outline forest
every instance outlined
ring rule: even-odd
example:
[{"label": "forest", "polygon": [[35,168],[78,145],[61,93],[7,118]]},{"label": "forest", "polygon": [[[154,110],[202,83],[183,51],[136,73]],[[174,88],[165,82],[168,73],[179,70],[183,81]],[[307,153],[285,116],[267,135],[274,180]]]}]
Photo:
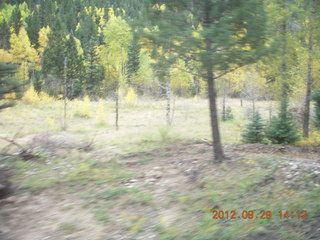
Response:
[{"label": "forest", "polygon": [[0,240],[51,240],[55,239],[100,240],[137,239],[184,240],[302,240],[320,239],[320,3],[315,0],[0,0]]}]

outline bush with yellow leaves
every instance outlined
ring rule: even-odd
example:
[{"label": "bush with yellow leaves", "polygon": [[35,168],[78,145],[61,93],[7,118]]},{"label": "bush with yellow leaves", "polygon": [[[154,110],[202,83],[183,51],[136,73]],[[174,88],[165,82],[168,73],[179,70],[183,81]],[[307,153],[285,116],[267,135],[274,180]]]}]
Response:
[{"label": "bush with yellow leaves", "polygon": [[107,117],[105,101],[106,100],[100,99],[98,103],[98,105],[96,109],[96,118],[97,122],[99,125],[103,125],[107,123]]},{"label": "bush with yellow leaves", "polygon": [[47,93],[42,92],[38,93],[35,90],[33,86],[31,86],[24,94],[22,98],[22,100],[24,103],[31,104],[36,104],[42,102],[53,102],[55,99],[47,94]]},{"label": "bush with yellow leaves", "polygon": [[83,100],[76,100],[75,99],[73,108],[74,114],[72,114],[76,117],[85,118],[90,118],[92,115],[92,104],[89,97],[87,96],[85,96]]},{"label": "bush with yellow leaves", "polygon": [[138,96],[133,88],[129,88],[125,97],[124,98],[124,103],[129,106],[136,106],[138,103]]},{"label": "bush with yellow leaves", "polygon": [[320,146],[320,131],[315,131],[311,132],[309,137],[308,138],[304,138],[298,142],[298,145],[301,146]]}]

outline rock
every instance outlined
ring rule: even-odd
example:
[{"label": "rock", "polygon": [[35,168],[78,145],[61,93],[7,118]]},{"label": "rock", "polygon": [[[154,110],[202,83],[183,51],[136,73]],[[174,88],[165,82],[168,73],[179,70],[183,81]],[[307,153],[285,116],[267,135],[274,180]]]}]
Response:
[{"label": "rock", "polygon": [[150,172],[146,173],[145,177],[146,176],[148,178],[155,178],[157,179],[162,177],[162,172],[155,170],[151,170]]}]

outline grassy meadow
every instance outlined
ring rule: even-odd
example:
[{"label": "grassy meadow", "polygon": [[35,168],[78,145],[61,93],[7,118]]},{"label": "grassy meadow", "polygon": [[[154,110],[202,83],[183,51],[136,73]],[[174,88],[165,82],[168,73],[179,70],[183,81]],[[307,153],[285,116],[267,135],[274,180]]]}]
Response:
[{"label": "grassy meadow", "polygon": [[[165,126],[165,101],[144,99],[133,105],[122,103],[120,107],[119,131],[114,129],[114,102],[108,101],[100,106],[98,102],[68,102],[67,130],[62,132],[63,101],[28,103],[19,102],[14,108],[5,109],[0,116],[1,136],[12,139],[33,153],[34,158],[24,160],[15,146],[5,148],[7,154],[2,157],[1,164],[11,169],[13,183],[16,190],[13,196],[3,202],[5,207],[0,212],[0,220],[5,222],[3,233],[4,239],[26,240],[37,239],[75,239],[79,240],[140,239],[230,240],[237,239],[319,239],[320,179],[318,170],[319,152],[294,146],[241,145],[241,133],[247,123],[251,105],[250,101],[244,101],[242,108],[239,99],[228,99],[226,104],[232,108],[234,120],[221,122],[221,133],[226,152],[230,159],[221,164],[213,164],[208,107],[207,99],[175,99],[172,127]],[[255,210],[255,219],[212,219],[214,210],[235,211],[239,217],[242,211]],[[267,121],[269,117],[270,102],[258,101],[255,106]],[[261,211],[272,211],[273,215],[270,219],[259,219]],[[308,211],[308,219],[298,219],[295,211]],[[279,210],[288,210],[291,214],[289,218],[279,219]],[[0,147],[4,148],[9,142],[1,141]],[[277,103],[273,103],[273,114]]]}]

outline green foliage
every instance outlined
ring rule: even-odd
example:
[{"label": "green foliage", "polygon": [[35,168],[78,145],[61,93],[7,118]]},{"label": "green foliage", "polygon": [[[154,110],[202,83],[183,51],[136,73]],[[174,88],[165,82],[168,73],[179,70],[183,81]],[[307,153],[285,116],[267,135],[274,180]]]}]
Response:
[{"label": "green foliage", "polygon": [[10,47],[10,41],[9,43],[10,35],[10,31],[9,26],[6,20],[3,20],[0,24],[0,48],[5,49],[9,49]]},{"label": "green foliage", "polygon": [[232,112],[232,109],[229,105],[226,109],[225,114],[223,114],[222,119],[222,121],[229,121],[234,119],[234,116]]},{"label": "green foliage", "polygon": [[52,23],[52,25],[50,33],[48,37],[48,44],[44,51],[43,55],[42,64],[42,69],[45,76],[52,74],[62,79],[64,71],[64,63],[65,53],[64,44],[66,40],[64,30],[65,28],[60,19],[56,19],[54,23]]},{"label": "green foliage", "polygon": [[[17,71],[17,67],[16,65],[4,63],[0,62],[0,110],[14,105],[14,100],[18,97],[21,92],[22,88],[21,87],[21,83],[20,83],[13,78],[11,76]],[[2,101],[5,97],[5,101],[3,103]],[[10,98],[6,97],[6,95],[8,96],[9,94]]]},{"label": "green foliage", "polygon": [[19,5],[16,5],[16,6],[13,11],[10,19],[10,26],[12,26],[14,30],[15,34],[18,34],[20,30],[20,29],[23,25],[23,21],[20,9],[19,10]]},{"label": "green foliage", "polygon": [[312,99],[315,103],[315,111],[314,124],[316,128],[320,129],[320,93],[315,93],[312,97]]},{"label": "green foliage", "polygon": [[278,116],[273,118],[269,127],[267,128],[266,133],[267,138],[274,144],[293,144],[297,142],[300,138],[297,131],[297,127],[296,124],[293,119],[292,115],[288,110],[288,100],[284,98],[281,102],[281,107]]},{"label": "green foliage", "polygon": [[67,96],[70,100],[74,98],[79,97],[82,92],[83,86],[82,78],[83,74],[83,51],[80,43],[78,39],[77,39],[71,34],[69,34],[66,39],[65,46],[65,55],[67,58]]},{"label": "green foliage", "polygon": [[132,80],[138,72],[139,71],[140,59],[140,50],[141,46],[138,44],[137,40],[133,39],[130,44],[128,48],[128,57],[126,69],[127,69],[126,76],[127,74],[127,81],[129,85],[132,85]]},{"label": "green foliage", "polygon": [[264,132],[265,128],[265,124],[264,124],[260,114],[258,112],[254,112],[252,116],[251,121],[246,127],[246,129],[243,133],[242,136],[244,144],[245,143],[262,143],[264,139],[265,134]]},{"label": "green foliage", "polygon": [[100,61],[100,59],[98,53],[98,45],[97,41],[93,38],[89,41],[87,48],[85,52],[85,60],[84,65],[85,63],[84,86],[86,94],[90,96],[97,97],[101,94],[101,90],[103,86],[104,73],[103,68],[99,61]]}]

